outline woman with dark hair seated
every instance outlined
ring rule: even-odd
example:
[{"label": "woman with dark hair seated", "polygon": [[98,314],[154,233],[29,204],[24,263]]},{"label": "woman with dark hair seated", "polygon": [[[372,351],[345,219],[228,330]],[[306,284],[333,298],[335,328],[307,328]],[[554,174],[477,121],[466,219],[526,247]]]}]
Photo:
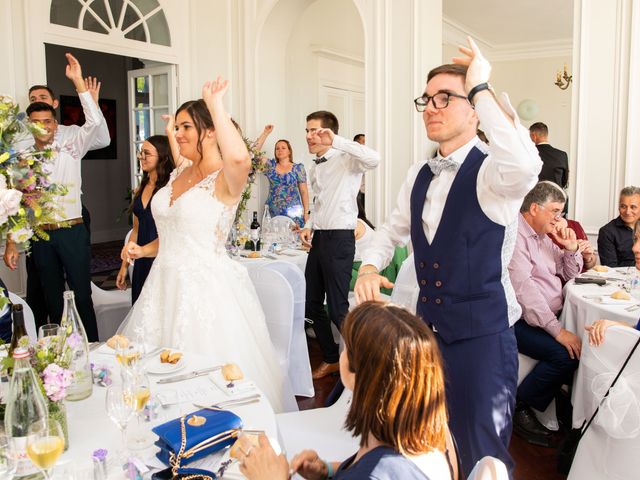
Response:
[{"label": "woman with dark hair seated", "polygon": [[441,357],[433,334],[423,321],[399,307],[378,302],[365,302],[346,316],[342,331],[345,347],[340,357],[340,372],[342,383],[354,393],[344,427],[360,438],[360,448],[356,453],[341,463],[324,461],[315,451],[306,450],[295,456],[289,466],[284,455],[277,456],[263,434],[257,447],[247,437],[239,437],[241,471],[249,480],[266,479],[287,479],[292,471],[307,479],[445,479],[458,478],[448,459],[448,432],[444,381]]}]

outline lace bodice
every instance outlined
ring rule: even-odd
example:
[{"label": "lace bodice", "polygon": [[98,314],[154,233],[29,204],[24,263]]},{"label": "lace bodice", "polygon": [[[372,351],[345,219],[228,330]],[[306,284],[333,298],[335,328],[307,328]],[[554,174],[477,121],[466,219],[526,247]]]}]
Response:
[{"label": "lace bodice", "polygon": [[173,182],[191,162],[185,162],[172,172],[168,184],[158,191],[153,199],[152,210],[160,241],[156,262],[167,263],[179,262],[183,265],[213,262],[221,255],[226,255],[225,245],[233,222],[237,205],[225,205],[215,195],[215,182],[220,170],[214,172],[186,191],[172,201]]}]

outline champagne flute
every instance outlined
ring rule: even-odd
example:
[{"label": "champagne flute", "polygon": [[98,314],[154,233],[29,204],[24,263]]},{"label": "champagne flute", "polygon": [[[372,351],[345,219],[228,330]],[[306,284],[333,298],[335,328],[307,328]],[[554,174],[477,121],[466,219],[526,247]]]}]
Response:
[{"label": "champagne flute", "polygon": [[137,419],[137,432],[131,438],[130,447],[133,449],[145,449],[153,443],[153,438],[150,434],[144,427],[142,423],[142,419],[144,415],[144,409],[151,396],[150,383],[148,376],[140,369],[132,369],[127,372],[125,383],[130,396],[130,400],[136,413]]},{"label": "champagne flute", "polygon": [[121,432],[123,447],[126,443],[126,429],[129,422],[135,412],[135,407],[132,394],[128,387],[112,385],[108,388],[106,396],[106,410],[109,417],[116,425]]},{"label": "champagne flute", "polygon": [[34,422],[29,428],[27,438],[27,454],[31,460],[41,471],[46,479],[52,478],[52,473],[57,461],[64,449],[64,438],[62,430],[59,423],[52,419],[47,418]]},{"label": "champagne flute", "polygon": [[141,357],[140,346],[137,342],[127,342],[126,344],[122,342],[116,342],[116,358],[118,362],[123,368],[123,372],[130,368],[135,369]]}]

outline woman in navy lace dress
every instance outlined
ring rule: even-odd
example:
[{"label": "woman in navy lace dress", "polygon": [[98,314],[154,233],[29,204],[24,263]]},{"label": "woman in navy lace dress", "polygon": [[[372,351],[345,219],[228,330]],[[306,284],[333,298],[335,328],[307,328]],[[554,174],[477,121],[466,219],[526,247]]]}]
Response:
[{"label": "woman in navy lace dress", "polygon": [[[141,183],[135,193],[131,207],[133,215],[133,227],[129,241],[134,242],[142,246],[155,240],[158,236],[151,209],[151,204],[154,194],[168,182],[170,174],[174,167],[174,162],[168,138],[162,135],[155,135],[148,138],[143,144],[138,156],[143,174]],[[154,259],[150,257],[136,259],[133,268],[133,273],[131,281],[132,289],[132,304],[136,302],[151,268]],[[118,288],[123,290],[127,288],[126,280],[128,263],[123,261],[117,277],[116,284]]]}]

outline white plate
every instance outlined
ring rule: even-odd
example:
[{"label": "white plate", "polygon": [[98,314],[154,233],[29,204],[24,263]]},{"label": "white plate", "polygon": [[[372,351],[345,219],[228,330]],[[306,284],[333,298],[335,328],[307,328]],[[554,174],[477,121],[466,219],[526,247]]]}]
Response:
[{"label": "white plate", "polygon": [[158,353],[146,362],[145,367],[146,371],[151,374],[161,375],[174,373],[183,369],[186,364],[184,355],[178,362],[174,364],[168,363],[162,363],[160,360],[160,354]]}]

